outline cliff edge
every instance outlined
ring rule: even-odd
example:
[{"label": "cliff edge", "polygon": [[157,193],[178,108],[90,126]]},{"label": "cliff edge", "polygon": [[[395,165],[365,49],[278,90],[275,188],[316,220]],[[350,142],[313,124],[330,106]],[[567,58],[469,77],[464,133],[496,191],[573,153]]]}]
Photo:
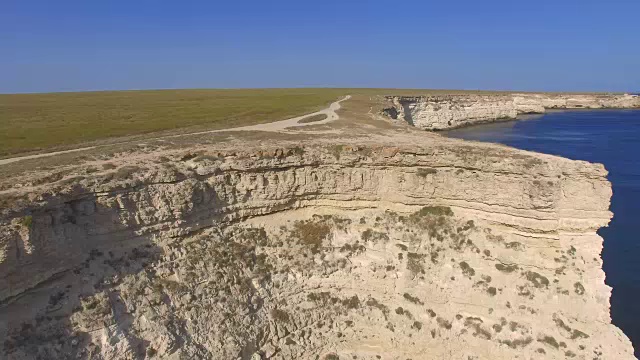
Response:
[{"label": "cliff edge", "polygon": [[389,106],[382,110],[384,114],[394,119],[403,120],[418,128],[426,130],[444,130],[482,123],[515,119],[521,114],[543,113],[548,109],[605,109],[609,108],[622,109],[640,108],[640,97],[636,95],[591,95],[587,94],[563,95],[541,94],[521,94],[484,95],[448,95],[426,96],[386,96]]}]

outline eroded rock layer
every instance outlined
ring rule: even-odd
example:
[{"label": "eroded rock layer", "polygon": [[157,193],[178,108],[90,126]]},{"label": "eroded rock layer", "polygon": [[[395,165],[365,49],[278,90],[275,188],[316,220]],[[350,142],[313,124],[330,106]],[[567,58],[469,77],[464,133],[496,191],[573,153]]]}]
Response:
[{"label": "eroded rock layer", "polygon": [[640,98],[636,95],[558,95],[536,94],[519,94],[497,95],[457,95],[412,97],[392,96],[386,97],[392,105],[384,110],[385,114],[395,119],[404,120],[419,128],[427,130],[443,130],[492,121],[514,119],[520,114],[543,113],[548,109],[593,109],[616,108],[640,108]]},{"label": "eroded rock layer", "polygon": [[608,223],[611,191],[603,166],[510,149],[501,146],[449,140],[408,147],[374,146],[306,146],[262,150],[178,152],[127,166],[78,169],[85,176],[70,176],[43,187],[23,186],[3,193],[4,208],[0,220],[0,330],[3,359],[144,359],[209,359],[424,359],[435,358],[470,359],[522,358],[633,359],[631,344],[621,331],[609,323],[609,288],[605,285],[600,255],[602,240],[595,231]]}]

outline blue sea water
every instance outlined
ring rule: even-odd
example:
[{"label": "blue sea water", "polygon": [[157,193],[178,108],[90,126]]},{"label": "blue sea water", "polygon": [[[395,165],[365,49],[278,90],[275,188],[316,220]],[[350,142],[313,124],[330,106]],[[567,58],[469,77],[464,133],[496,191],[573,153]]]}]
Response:
[{"label": "blue sea water", "polygon": [[631,339],[636,350],[636,357],[640,358],[640,110],[600,110],[586,111],[580,110],[548,113],[544,115],[516,121],[489,124],[448,131],[447,136],[466,139],[499,143],[522,149],[557,155],[569,158],[601,163],[607,168],[613,191],[611,207],[614,217],[609,227],[600,229],[599,233],[604,239],[604,249],[602,254],[606,276],[606,283],[613,288],[611,303],[612,321]]}]

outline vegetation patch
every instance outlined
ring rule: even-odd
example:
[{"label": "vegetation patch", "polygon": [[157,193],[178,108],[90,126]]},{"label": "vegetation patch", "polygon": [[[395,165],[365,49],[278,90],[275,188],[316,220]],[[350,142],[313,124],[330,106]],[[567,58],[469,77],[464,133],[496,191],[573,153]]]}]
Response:
[{"label": "vegetation patch", "polygon": [[424,264],[424,260],[427,255],[409,252],[407,255],[407,269],[411,272],[413,276],[415,276],[420,273],[425,274]]},{"label": "vegetation patch", "polygon": [[444,328],[448,330],[452,328],[452,326],[451,322],[440,317],[437,317],[436,320],[437,324],[442,328]]},{"label": "vegetation patch", "polygon": [[294,225],[292,235],[297,239],[299,244],[309,247],[314,254],[319,253],[323,245],[323,241],[331,235],[331,228],[328,224],[310,221],[297,221]]},{"label": "vegetation patch", "polygon": [[551,336],[545,335],[538,339],[538,343],[539,342],[546,344],[556,349],[558,349],[561,347],[566,347],[566,343],[562,342],[559,343],[554,337]]},{"label": "vegetation patch", "polygon": [[519,251],[523,251],[524,249],[524,245],[519,242],[516,241],[507,243],[504,244],[505,248],[514,250]]},{"label": "vegetation patch", "polygon": [[32,227],[33,222],[33,218],[31,215],[27,215],[23,217],[22,217],[19,222],[21,226],[22,226],[29,229]]},{"label": "vegetation patch", "polygon": [[453,216],[454,214],[450,207],[442,206],[426,206],[421,209],[412,215],[417,217],[434,216]]},{"label": "vegetation patch", "polygon": [[549,283],[549,280],[545,277],[536,272],[531,271],[527,271],[524,275],[525,275],[526,279],[530,281],[536,288],[544,288],[548,287]]},{"label": "vegetation patch", "polygon": [[377,299],[373,298],[369,298],[366,302],[367,306],[375,308],[381,311],[386,319],[388,319],[388,316],[390,312],[389,308],[385,305],[379,302]]},{"label": "vegetation patch", "polygon": [[413,317],[412,313],[408,310],[401,308],[403,307],[399,307],[394,311],[399,315],[403,315],[410,319],[413,319]]},{"label": "vegetation patch", "polygon": [[325,114],[318,114],[314,115],[308,116],[298,121],[299,124],[303,124],[317,122],[327,119],[327,115]]},{"label": "vegetation patch", "polygon": [[437,170],[432,168],[419,168],[417,171],[417,175],[420,177],[424,178],[428,176],[429,175],[436,174],[437,172]]},{"label": "vegetation patch", "polygon": [[423,305],[425,304],[418,298],[413,296],[408,293],[404,293],[403,297],[408,301],[413,302],[411,303]]},{"label": "vegetation patch", "polygon": [[342,305],[351,310],[356,309],[358,309],[360,306],[360,301],[357,295],[355,295],[350,298],[349,298],[342,300]]},{"label": "vegetation patch", "polygon": [[362,240],[366,242],[369,241],[389,241],[389,238],[387,234],[380,232],[375,231],[371,229],[368,229],[363,232],[361,236]]},{"label": "vegetation patch", "polygon": [[475,336],[486,340],[490,340],[492,338],[492,334],[487,330],[482,327],[483,322],[480,318],[474,317],[467,317],[465,320],[464,325],[473,329],[474,331],[473,336]]},{"label": "vegetation patch", "polygon": [[352,245],[348,243],[346,244],[345,244],[340,248],[340,252],[344,252],[348,253],[347,256],[352,255],[357,255],[362,253],[366,251],[366,247],[364,245],[360,244],[356,244]]},{"label": "vegetation patch", "polygon": [[274,320],[281,323],[289,323],[290,319],[289,315],[286,311],[278,309],[272,309],[271,311],[271,315]]},{"label": "vegetation patch", "polygon": [[475,275],[475,271],[467,262],[463,261],[464,262],[460,262],[459,265],[462,271],[465,276],[472,277]]},{"label": "vegetation patch", "polygon": [[522,348],[526,347],[527,346],[533,342],[533,338],[529,337],[525,337],[527,338],[523,338],[511,340],[501,340],[499,343],[504,344],[513,349]]},{"label": "vegetation patch", "polygon": [[0,155],[53,148],[68,148],[78,144],[116,137],[136,135],[141,138],[155,132],[179,131],[183,128],[184,132],[245,126],[280,120],[317,111],[346,93],[344,89],[249,89],[217,90],[200,89],[192,90],[114,91],[35,94],[0,94]]},{"label": "vegetation patch", "polygon": [[399,244],[396,244],[397,247],[404,251],[407,251],[408,249],[408,247],[406,245],[398,243]]},{"label": "vegetation patch", "polygon": [[584,339],[589,338],[589,335],[588,335],[581,331],[576,329],[573,329],[564,323],[564,321],[555,314],[554,313],[553,319],[556,325],[567,332],[570,333],[570,338],[573,340],[582,338]]},{"label": "vegetation patch", "polygon": [[495,268],[499,271],[507,273],[511,273],[517,270],[518,268],[518,266],[514,264],[515,265],[513,265],[498,263],[499,264],[495,264]]}]

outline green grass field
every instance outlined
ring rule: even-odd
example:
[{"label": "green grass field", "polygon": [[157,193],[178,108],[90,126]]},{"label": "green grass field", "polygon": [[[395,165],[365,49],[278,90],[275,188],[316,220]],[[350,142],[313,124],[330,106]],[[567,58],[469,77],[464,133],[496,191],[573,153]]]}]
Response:
[{"label": "green grass field", "polygon": [[154,133],[181,131],[230,128],[280,120],[319,110],[349,92],[344,89],[243,89],[239,90],[171,90],[28,94],[14,94],[0,95],[0,156],[50,149],[61,149],[77,147],[81,144],[91,144],[105,139]]}]

